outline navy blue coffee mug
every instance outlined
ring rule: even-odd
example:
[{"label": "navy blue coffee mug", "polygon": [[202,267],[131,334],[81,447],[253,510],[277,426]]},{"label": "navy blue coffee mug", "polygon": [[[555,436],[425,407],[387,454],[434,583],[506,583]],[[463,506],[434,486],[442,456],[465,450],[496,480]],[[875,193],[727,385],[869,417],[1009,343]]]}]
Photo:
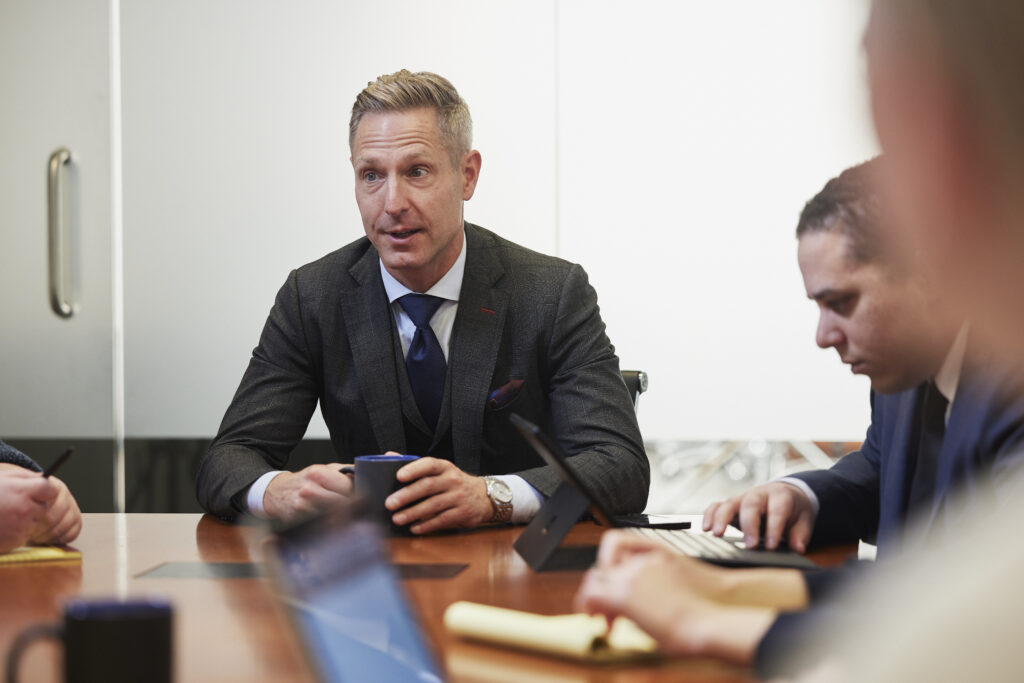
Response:
[{"label": "navy blue coffee mug", "polygon": [[27,646],[36,639],[48,637],[62,641],[64,646],[64,680],[68,683],[126,683],[138,681],[169,683],[173,680],[173,607],[164,599],[143,598],[122,600],[112,599],[87,599],[75,598],[65,603],[63,624],[42,624],[31,627],[18,635],[10,649],[7,661],[7,680],[13,683],[17,680],[18,663]]},{"label": "navy blue coffee mug", "polygon": [[396,478],[397,471],[420,456],[383,454],[358,456],[354,460],[356,465],[343,467],[340,472],[347,474],[354,474],[354,488],[357,495],[365,502],[368,516],[375,518],[387,526],[393,534],[409,534],[407,528],[398,526],[391,522],[392,513],[385,508],[385,501],[389,495],[403,486]]}]

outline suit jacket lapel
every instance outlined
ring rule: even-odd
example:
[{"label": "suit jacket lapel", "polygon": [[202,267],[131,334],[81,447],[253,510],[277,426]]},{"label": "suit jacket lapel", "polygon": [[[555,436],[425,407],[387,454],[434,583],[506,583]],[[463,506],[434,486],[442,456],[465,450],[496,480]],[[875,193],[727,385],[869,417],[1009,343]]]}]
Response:
[{"label": "suit jacket lapel", "polygon": [[359,286],[343,294],[340,304],[353,358],[353,370],[356,374],[372,427],[379,448],[405,452],[405,440],[400,403],[393,346],[386,341],[393,339],[393,325],[387,298],[380,275],[378,252],[371,247],[364,256],[349,270]]},{"label": "suit jacket lapel", "polygon": [[507,308],[508,292],[494,287],[504,274],[504,268],[485,236],[477,232],[474,226],[467,224],[467,261],[449,354],[448,403],[452,432],[452,443],[455,464],[466,472],[475,473],[479,468],[484,413],[500,345]]}]

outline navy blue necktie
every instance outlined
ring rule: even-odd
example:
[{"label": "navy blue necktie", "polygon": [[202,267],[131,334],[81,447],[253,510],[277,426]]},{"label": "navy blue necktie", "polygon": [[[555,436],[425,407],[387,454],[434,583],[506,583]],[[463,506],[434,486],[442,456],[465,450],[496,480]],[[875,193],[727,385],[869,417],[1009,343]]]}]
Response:
[{"label": "navy blue necktie", "polygon": [[406,357],[406,365],[415,400],[422,416],[429,427],[434,430],[437,424],[442,402],[446,376],[446,361],[439,342],[429,322],[445,299],[421,294],[408,294],[397,300],[416,326],[416,331]]},{"label": "navy blue necktie", "polygon": [[929,381],[922,400],[919,445],[910,482],[909,511],[913,512],[919,508],[927,509],[934,501],[940,455],[946,429],[945,416],[949,402],[941,393],[933,381]]}]

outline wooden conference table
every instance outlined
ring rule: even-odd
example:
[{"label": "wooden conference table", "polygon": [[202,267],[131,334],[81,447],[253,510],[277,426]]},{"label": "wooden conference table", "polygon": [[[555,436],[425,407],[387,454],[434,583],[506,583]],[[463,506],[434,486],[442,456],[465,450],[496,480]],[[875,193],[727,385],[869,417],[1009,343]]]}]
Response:
[{"label": "wooden conference table", "polygon": [[[84,554],[80,564],[0,565],[0,652],[5,657],[16,634],[32,623],[58,621],[62,602],[70,596],[96,597],[158,595],[169,597],[175,606],[175,679],[179,681],[312,681],[296,640],[266,578],[225,578],[210,576],[216,572],[254,573],[262,557],[260,543],[266,532],[257,527],[229,525],[209,516],[194,514],[86,514],[82,533],[73,546]],[[552,681],[639,682],[704,680],[727,681],[754,681],[751,672],[706,661],[676,661],[613,667],[588,666],[467,642],[449,636],[441,624],[445,607],[459,599],[548,614],[568,613],[582,574],[577,571],[533,573],[511,547],[522,527],[506,527],[418,538],[398,538],[389,540],[395,563],[468,563],[467,567],[453,578],[405,579],[403,583],[438,654],[452,681]],[[21,681],[56,681],[60,679],[60,651],[58,645],[43,641],[32,645],[21,663]],[[565,545],[596,545],[603,528],[587,522],[576,525]],[[814,557],[822,564],[835,564],[849,553],[849,549]]]}]

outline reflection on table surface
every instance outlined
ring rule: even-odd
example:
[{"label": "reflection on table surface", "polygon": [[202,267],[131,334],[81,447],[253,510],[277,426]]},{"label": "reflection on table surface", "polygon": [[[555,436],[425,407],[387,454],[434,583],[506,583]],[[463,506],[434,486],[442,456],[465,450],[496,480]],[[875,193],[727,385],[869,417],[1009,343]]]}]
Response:
[{"label": "reflection on table surface", "polygon": [[[0,650],[6,653],[15,635],[31,623],[58,621],[63,601],[73,595],[98,597],[157,594],[170,598],[175,607],[175,679],[181,681],[300,681],[312,679],[290,625],[266,578],[172,578],[145,574],[165,563],[245,563],[262,561],[262,544],[268,533],[262,526],[230,525],[213,517],[190,514],[86,514],[83,532],[73,546],[83,552],[82,564],[61,565],[31,564],[0,567]],[[453,681],[626,681],[691,680],[749,681],[750,673],[707,661],[675,661],[605,668],[581,665],[450,638],[442,624],[443,609],[459,599],[545,614],[568,613],[582,572],[576,571],[534,573],[511,548],[523,527],[507,527],[443,534],[425,538],[393,538],[388,540],[394,562],[429,564],[465,563],[469,566],[451,578],[409,578],[401,582],[427,636]],[[60,680],[60,650],[56,644],[43,642],[32,646],[22,662],[22,680],[53,681]],[[596,545],[603,529],[587,521],[576,526],[565,543],[578,546]],[[839,550],[834,556],[821,556],[828,562],[840,561],[847,553]]]}]

